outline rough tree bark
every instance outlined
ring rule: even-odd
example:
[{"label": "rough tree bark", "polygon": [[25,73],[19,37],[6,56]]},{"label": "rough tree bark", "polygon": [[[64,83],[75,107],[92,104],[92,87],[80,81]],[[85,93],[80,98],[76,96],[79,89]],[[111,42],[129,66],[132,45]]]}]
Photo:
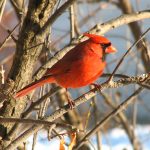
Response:
[{"label": "rough tree bark", "polygon": [[[31,79],[35,63],[37,60],[39,55],[40,55],[42,48],[42,44],[44,40],[49,33],[48,26],[45,31],[44,29],[42,33],[41,30],[45,24],[46,24],[48,19],[52,12],[57,0],[50,0],[52,1],[44,0],[39,1],[35,0],[30,0],[27,14],[25,18],[19,34],[19,36],[16,47],[16,53],[12,67],[9,76],[9,78],[13,80],[14,84],[10,84],[10,86],[6,87],[6,91],[8,88],[12,91],[9,93],[13,93],[15,91],[20,89],[29,83]],[[1,116],[6,117],[14,117],[18,118],[20,117],[22,112],[26,106],[27,100],[26,98],[16,101],[10,96],[10,99],[4,103],[3,107],[0,110],[0,112]],[[2,123],[4,124],[0,124],[0,149],[4,148],[10,143],[12,139],[7,139],[10,137],[8,136],[13,126],[13,125],[9,123]],[[69,123],[77,126],[83,128],[82,124],[78,124],[82,122],[80,122],[80,118],[76,112],[74,111],[75,112],[70,112],[67,114],[65,116]],[[107,28],[107,23],[105,24],[97,25],[96,27],[92,29],[93,33],[101,34],[106,31],[104,30],[109,30],[109,28],[101,31],[101,27],[106,26],[106,29]],[[37,131],[42,128],[35,125],[31,128]],[[116,27],[117,26],[109,24],[110,25],[112,29]],[[33,132],[30,134],[34,133],[34,130],[30,130]],[[24,138],[21,142],[25,140],[27,138]],[[53,21],[53,17],[50,21],[51,22]],[[18,146],[18,142],[17,144],[16,148]],[[14,2],[14,0],[10,1]],[[88,147],[87,145],[87,149],[89,149]],[[62,95],[58,96],[61,97]],[[50,25],[49,22],[48,25]],[[59,14],[60,15],[61,11]]]},{"label": "rough tree bark", "polygon": [[[10,79],[14,81],[15,84],[10,85],[9,89],[13,89],[12,92],[20,89],[26,85],[28,84],[31,79],[35,63],[37,61],[38,57],[41,52],[42,48],[42,44],[44,40],[49,33],[48,27],[44,32],[38,34],[41,29],[43,26],[47,21],[49,17],[52,12],[57,0],[50,0],[52,1],[44,0],[38,1],[34,0],[30,0],[29,2],[28,11],[25,18],[19,34],[18,40],[16,46],[16,54],[14,58],[14,60],[9,76]],[[26,105],[27,100],[25,99],[15,101],[15,100],[10,98],[9,101],[5,102],[3,106],[0,111],[1,116],[6,117],[20,117],[20,116]],[[0,124],[0,131],[1,147],[5,147],[7,145],[5,140],[7,137],[7,135],[13,126],[11,123]]]}]

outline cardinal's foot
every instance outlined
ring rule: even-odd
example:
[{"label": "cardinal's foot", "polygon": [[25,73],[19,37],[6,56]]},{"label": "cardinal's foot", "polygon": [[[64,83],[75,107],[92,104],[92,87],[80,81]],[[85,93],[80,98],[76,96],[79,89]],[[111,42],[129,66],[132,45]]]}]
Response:
[{"label": "cardinal's foot", "polygon": [[75,107],[75,102],[73,100],[69,99],[68,100],[68,104],[70,109],[74,109]]},{"label": "cardinal's foot", "polygon": [[101,91],[101,87],[102,89],[101,85],[93,83],[91,85],[95,86],[94,87],[93,91],[95,92],[96,91]]},{"label": "cardinal's foot", "polygon": [[67,87],[66,90],[66,94],[68,102],[68,104],[71,110],[72,109],[75,107],[75,103],[74,102],[71,98],[67,90]]}]

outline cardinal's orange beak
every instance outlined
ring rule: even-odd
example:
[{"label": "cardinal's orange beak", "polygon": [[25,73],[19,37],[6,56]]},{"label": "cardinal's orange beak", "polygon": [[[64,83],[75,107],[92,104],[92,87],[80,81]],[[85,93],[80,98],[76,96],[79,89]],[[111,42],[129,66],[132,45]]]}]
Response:
[{"label": "cardinal's orange beak", "polygon": [[112,46],[107,47],[105,51],[105,53],[113,53],[117,52],[117,49],[111,45]]}]

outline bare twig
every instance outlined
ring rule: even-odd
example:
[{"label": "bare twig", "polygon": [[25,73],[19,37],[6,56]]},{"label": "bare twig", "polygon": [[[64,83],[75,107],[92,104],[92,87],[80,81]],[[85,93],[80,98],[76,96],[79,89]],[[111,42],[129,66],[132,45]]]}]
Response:
[{"label": "bare twig", "polygon": [[[138,83],[145,80],[145,82],[149,81],[149,74],[144,74],[139,76],[127,78],[121,79],[117,81],[112,81],[111,84],[105,82],[102,84],[101,85],[101,90],[103,90],[107,88],[115,88],[127,85],[129,84]],[[19,143],[25,141],[25,139],[42,128],[43,128],[43,126],[35,125],[26,131],[16,139],[5,149],[10,150],[13,148],[17,147]],[[57,119],[69,111],[70,109],[69,105],[65,105],[65,106],[57,110],[52,114],[48,117],[44,118],[43,120],[52,122],[53,121]],[[94,91],[98,90],[96,89],[92,90],[86,93],[75,100],[74,99],[75,104],[75,108],[76,107],[81,104],[92,98],[92,97],[96,95],[96,93]],[[126,104],[121,105],[121,110],[119,106],[119,110],[117,109],[116,109],[118,114],[122,109],[127,107],[131,102],[129,102],[131,101],[127,102],[127,106]],[[143,88],[139,88],[136,93],[135,95],[140,92]],[[109,116],[108,121],[110,118]],[[115,114],[116,116],[116,111]],[[132,95],[131,97],[133,97]]]},{"label": "bare twig", "polygon": [[[148,47],[144,46],[146,44],[142,44],[146,42],[146,38],[143,39],[143,40],[136,45],[141,55],[141,61],[143,62],[144,70],[145,68],[146,72],[149,72],[150,70],[150,57],[148,51]],[[133,10],[131,2],[130,0],[123,0],[119,1],[119,8],[121,8],[123,12],[123,13],[130,14],[134,12],[134,8]],[[138,22],[134,22],[130,24],[129,25],[129,26],[136,41],[137,40],[138,40],[140,36],[142,33],[142,28],[141,28],[139,23]]]},{"label": "bare twig", "polygon": [[48,26],[49,26],[54,23],[54,22],[67,8],[74,2],[76,1],[74,0],[69,0],[65,3],[58,9],[56,11],[49,19],[42,28],[38,34],[39,34],[46,30]]},{"label": "bare twig", "polygon": [[113,76],[123,61],[127,55],[132,49],[132,48],[140,42],[150,30],[150,28],[148,28],[141,36],[137,41],[133,43],[133,44],[122,57],[117,65],[113,71],[111,75],[108,80],[108,82],[112,80]]},{"label": "bare twig", "polygon": [[[99,119],[98,110],[99,112],[96,102],[96,97],[93,97],[93,105],[95,120],[95,124],[97,124]],[[102,150],[102,142],[101,131],[98,131],[96,135],[97,146],[97,150]],[[79,141],[79,143],[80,143],[80,142]]]},{"label": "bare twig", "polygon": [[84,142],[86,142],[89,137],[94,134],[98,131],[99,131],[99,129],[103,127],[111,118],[115,116],[120,112],[126,109],[129,104],[133,103],[134,99],[135,101],[134,97],[138,95],[136,94],[139,94],[143,89],[144,88],[140,88],[137,90],[123,102],[115,109],[110,113],[101,121],[93,128],[95,129],[93,129],[82,139],[77,147],[79,148]]},{"label": "bare twig", "polygon": [[34,110],[34,108],[42,103],[46,98],[50,97],[60,90],[61,88],[62,87],[58,87],[54,89],[53,89],[49,92],[43,96],[38,100],[37,101],[32,103],[31,105],[22,115],[23,118],[27,117],[30,113],[30,112]]},{"label": "bare twig", "polygon": [[33,137],[32,150],[35,150],[35,146],[37,142],[37,133],[38,132],[34,133]]},{"label": "bare twig", "polygon": [[3,43],[0,44],[0,49],[2,49],[5,44],[9,39],[12,35],[13,33],[20,24],[21,23],[18,23],[9,34],[5,39],[3,42]]},{"label": "bare twig", "polygon": [[36,120],[30,119],[26,119],[12,118],[5,118],[7,117],[4,118],[0,117],[0,122],[6,123],[5,122],[15,123],[19,123],[32,124],[37,124],[42,125],[40,124],[45,125],[52,125],[56,123],[54,123],[42,120]]},{"label": "bare twig", "polygon": [[75,16],[74,11],[74,7],[73,3],[70,7],[70,22],[71,34],[71,38],[72,40],[75,36],[75,21],[74,14]]},{"label": "bare twig", "polygon": [[[126,24],[143,19],[150,18],[150,10],[146,10],[148,11],[143,11],[135,13],[123,15],[121,16],[111,20],[107,22],[102,24],[98,24],[89,31],[91,33],[101,35],[109,31],[110,30],[120,26]],[[74,47],[73,45],[69,45],[67,46],[61,50],[56,54],[54,58],[52,58],[43,65],[38,71],[34,77],[34,79],[38,79],[42,77],[44,74],[47,68],[50,68],[58,61],[69,51]],[[77,42],[82,41],[86,39],[81,36],[77,39],[73,41],[76,43],[79,43]]]},{"label": "bare twig", "polygon": [[10,118],[4,117],[6,118],[0,117],[0,122],[4,122],[3,123],[7,122],[12,123],[27,124],[33,124],[44,125],[48,126],[55,125],[57,127],[62,127],[70,129],[77,129],[75,127],[69,124],[55,122],[51,122],[43,120],[38,120],[40,119],[36,120],[38,119],[34,120],[36,119],[24,119],[14,118]]},{"label": "bare twig", "polygon": [[18,20],[21,20],[21,18],[24,12],[23,11],[22,6],[24,2],[24,0],[10,0],[10,1],[14,8],[18,18]]},{"label": "bare twig", "polygon": [[6,0],[1,0],[0,3],[0,23],[1,21],[1,20],[4,10],[6,2]]},{"label": "bare twig", "polygon": [[[126,113],[120,112],[119,112],[117,116],[114,118],[118,121],[120,122],[118,123],[121,123],[125,130],[128,136],[131,143],[133,144],[134,142],[135,139],[137,144],[138,141],[139,142],[138,138],[132,134],[134,129],[133,128],[130,124],[125,114]],[[106,103],[113,109],[117,108],[116,107],[116,105],[112,102],[111,97],[107,97],[109,96],[107,95],[103,92],[103,94],[101,91],[101,94],[105,100]]]},{"label": "bare twig", "polygon": [[[60,90],[61,88],[60,87],[56,87],[55,89],[50,90],[50,92],[49,92],[43,96],[38,100],[35,102],[31,103],[31,104],[28,109],[24,112],[22,114],[22,118],[27,118],[31,112],[35,110],[35,107],[40,105],[46,98],[50,97]],[[9,133],[8,135],[10,138],[13,137],[16,132],[17,129],[18,131],[18,129],[20,125],[21,124],[16,123],[15,125]]]},{"label": "bare twig", "polygon": [[5,78],[5,71],[3,65],[1,65],[0,68],[0,84],[4,84]]}]

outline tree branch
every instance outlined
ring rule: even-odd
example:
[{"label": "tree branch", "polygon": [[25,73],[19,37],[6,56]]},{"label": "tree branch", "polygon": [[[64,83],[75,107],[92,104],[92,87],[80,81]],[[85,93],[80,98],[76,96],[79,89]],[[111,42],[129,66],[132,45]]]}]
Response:
[{"label": "tree branch", "polygon": [[[117,81],[105,82],[101,84],[101,91],[108,88],[118,88],[126,85],[138,83],[142,83],[140,84],[146,83],[150,85],[150,74],[144,74],[137,76],[133,76],[131,77],[118,80]],[[7,147],[6,146],[6,150],[11,150],[12,148],[16,148],[18,145],[18,143],[25,141],[29,136],[43,128],[43,126],[41,125],[33,125],[31,128],[26,131],[16,139]],[[53,121],[59,118],[70,110],[70,109],[69,105],[65,105],[65,106],[57,110],[52,114],[49,116],[44,118],[43,120],[52,122]],[[91,90],[78,98],[74,100],[75,104],[75,108],[81,104],[84,103],[90,99],[97,94],[95,93],[99,90],[95,88]],[[131,102],[129,101],[127,105],[122,104],[124,105],[121,107],[121,111],[124,107],[124,110]],[[117,108],[117,113],[115,113],[115,115],[119,112],[120,112],[120,106],[118,111],[118,109]],[[144,88],[140,88],[141,91]],[[109,118],[110,120],[110,117]]]},{"label": "tree branch", "polygon": [[[100,35],[101,35],[107,32],[112,29],[116,28],[122,25],[128,24],[132,22],[138,21],[143,19],[147,19],[150,18],[150,10],[147,10],[143,11],[130,14],[123,15],[114,19],[111,20],[107,22],[102,24],[98,24],[89,31],[89,33]],[[55,58],[50,58],[38,71],[35,75],[33,80],[41,78],[44,74],[47,68],[50,68],[58,61],[69,51],[75,46],[71,45],[68,45],[57,53],[54,57]],[[81,36],[77,38],[79,39],[74,40],[74,43],[79,43],[79,41],[82,41],[86,39],[85,37]]]},{"label": "tree branch", "polygon": [[89,137],[90,137],[98,131],[111,119],[122,111],[126,109],[127,108],[129,104],[134,103],[132,102],[136,100],[135,98],[143,89],[144,88],[140,88],[138,89],[130,96],[115,109],[110,113],[101,121],[89,132],[86,136],[82,139],[77,147],[78,148],[84,143],[86,142]]}]

